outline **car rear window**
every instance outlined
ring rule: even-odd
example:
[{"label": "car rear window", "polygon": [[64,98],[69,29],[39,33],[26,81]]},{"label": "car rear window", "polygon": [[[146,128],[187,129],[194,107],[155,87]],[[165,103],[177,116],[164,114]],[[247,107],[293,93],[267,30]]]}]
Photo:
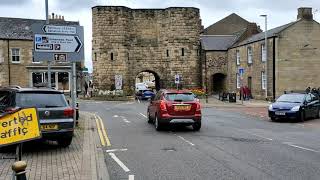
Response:
[{"label": "car rear window", "polygon": [[194,95],[191,93],[168,93],[166,94],[165,95],[165,99],[169,101],[176,101],[183,102],[194,101]]},{"label": "car rear window", "polygon": [[0,91],[0,108],[1,110],[6,107],[10,106],[11,102],[10,95],[10,93],[5,91]]},{"label": "car rear window", "polygon": [[65,98],[63,94],[51,93],[42,93],[44,92],[38,93],[31,93],[29,92],[25,93],[21,92],[23,93],[17,93],[16,98],[16,102],[18,107],[33,107],[42,108],[59,107],[63,107],[67,106],[67,103]]}]

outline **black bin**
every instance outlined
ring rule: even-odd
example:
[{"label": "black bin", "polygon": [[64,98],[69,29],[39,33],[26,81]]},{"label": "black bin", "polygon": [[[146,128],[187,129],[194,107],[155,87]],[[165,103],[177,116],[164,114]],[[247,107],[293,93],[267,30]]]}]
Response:
[{"label": "black bin", "polygon": [[229,93],[229,102],[232,103],[236,103],[236,93]]}]

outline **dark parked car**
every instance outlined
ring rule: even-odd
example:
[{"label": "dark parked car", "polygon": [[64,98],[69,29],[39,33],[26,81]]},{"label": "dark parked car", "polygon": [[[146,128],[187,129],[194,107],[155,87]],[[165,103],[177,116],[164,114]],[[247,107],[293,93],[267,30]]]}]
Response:
[{"label": "dark parked car", "polygon": [[276,101],[275,103],[274,103],[269,106],[269,117],[273,120],[285,118],[288,119],[294,119],[302,121],[306,119],[307,118],[319,118],[320,109],[319,98],[317,94],[309,93],[292,93],[288,94],[284,94],[279,97]]},{"label": "dark parked car", "polygon": [[66,147],[71,144],[74,130],[73,110],[68,104],[63,93],[59,91],[50,89],[42,89],[20,88],[6,87],[8,88],[0,88],[0,112],[8,112],[13,111],[20,108],[31,107],[36,107],[38,112],[42,135],[44,139],[56,140],[60,146]]},{"label": "dark parked car", "polygon": [[201,126],[201,108],[200,103],[195,97],[193,93],[189,91],[179,90],[160,90],[156,95],[154,99],[152,99],[148,107],[147,113],[148,113],[148,123],[154,123],[156,130],[159,130],[166,125],[175,124],[186,125],[184,126],[192,125],[194,130],[196,131],[200,130]]},{"label": "dark parked car", "polygon": [[139,90],[136,95],[136,99],[145,100],[154,98],[155,94],[152,90]]}]

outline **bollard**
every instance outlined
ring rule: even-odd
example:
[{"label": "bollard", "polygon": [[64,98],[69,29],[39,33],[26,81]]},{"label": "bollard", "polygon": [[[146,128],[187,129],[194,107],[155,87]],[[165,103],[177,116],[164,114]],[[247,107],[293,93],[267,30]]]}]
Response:
[{"label": "bollard", "polygon": [[15,162],[12,166],[12,170],[15,172],[16,180],[27,180],[26,176],[26,172],[25,170],[27,166],[27,163],[24,161],[19,161]]}]

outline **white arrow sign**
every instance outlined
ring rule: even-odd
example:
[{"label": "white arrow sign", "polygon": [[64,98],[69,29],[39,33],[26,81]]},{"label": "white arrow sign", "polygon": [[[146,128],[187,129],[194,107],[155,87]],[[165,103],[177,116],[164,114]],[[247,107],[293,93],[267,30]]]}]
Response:
[{"label": "white arrow sign", "polygon": [[35,51],[40,52],[79,52],[81,49],[83,45],[79,37],[77,36],[57,35],[49,35],[39,34],[35,34],[34,40],[35,46]]},{"label": "white arrow sign", "polygon": [[60,26],[48,25],[44,25],[43,28],[42,27],[44,33],[51,34],[75,34],[77,33],[76,28],[77,27],[67,26]]}]

